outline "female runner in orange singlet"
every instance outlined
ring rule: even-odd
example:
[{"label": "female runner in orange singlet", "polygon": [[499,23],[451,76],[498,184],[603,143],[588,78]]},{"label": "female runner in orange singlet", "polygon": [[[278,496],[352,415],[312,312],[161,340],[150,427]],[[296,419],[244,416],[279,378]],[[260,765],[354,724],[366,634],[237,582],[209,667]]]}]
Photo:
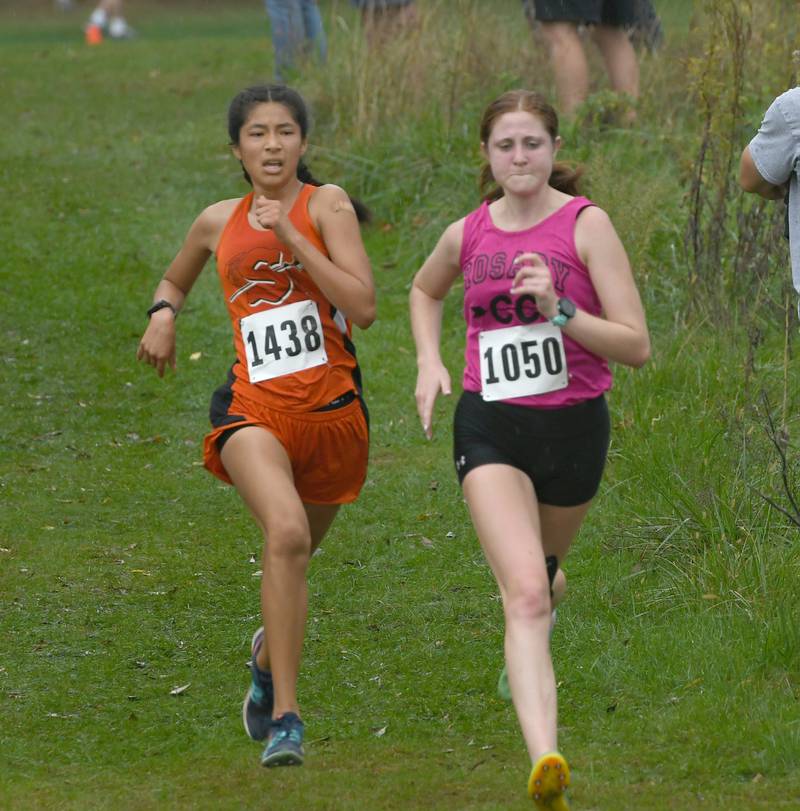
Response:
[{"label": "female runner in orange singlet", "polygon": [[375,293],[370,264],[361,239],[359,222],[368,212],[337,186],[317,183],[301,160],[307,148],[308,112],[301,96],[283,85],[263,85],[242,90],[229,105],[228,126],[231,145],[253,190],[243,198],[220,201],[205,209],[193,223],[182,247],[157,286],[137,358],[154,366],[161,377],[168,365],[175,369],[175,317],[210,256],[214,253],[234,333],[236,359],[226,381],[211,397],[212,432],[205,439],[204,464],[213,474],[235,486],[264,534],[261,598],[263,625],[252,637],[251,683],[243,704],[243,721],[249,737],[266,743],[261,760],[264,766],[301,764],[304,758],[303,731],[296,691],[307,610],[306,572],[309,561],[342,504],[356,500],[366,475],[369,430],[349,322],[366,330],[375,318]]}]

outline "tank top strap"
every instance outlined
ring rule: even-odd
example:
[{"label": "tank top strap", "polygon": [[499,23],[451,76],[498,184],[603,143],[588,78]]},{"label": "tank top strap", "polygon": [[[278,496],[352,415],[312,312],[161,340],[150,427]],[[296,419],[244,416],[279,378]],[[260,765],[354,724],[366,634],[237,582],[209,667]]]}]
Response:
[{"label": "tank top strap", "polygon": [[254,193],[252,190],[239,201],[230,219],[231,222],[244,219],[246,221],[252,205]]},{"label": "tank top strap", "polygon": [[578,216],[584,209],[595,205],[592,201],[585,197],[581,196],[577,196],[567,203],[556,215],[559,219],[563,218],[562,223],[567,227],[573,228]]},{"label": "tank top strap", "polygon": [[238,202],[223,229],[217,244],[216,255],[219,256],[220,248],[227,239],[240,225],[243,220],[246,224],[248,213],[252,205],[253,191],[246,195]]},{"label": "tank top strap", "polygon": [[588,270],[579,256],[577,247],[575,243],[575,232],[577,224],[577,219],[581,212],[588,208],[596,205],[586,197],[578,196],[566,204],[555,216],[552,225],[563,237],[569,245],[577,266],[583,269],[588,274]]},{"label": "tank top strap", "polygon": [[311,215],[309,208],[311,199],[318,192],[320,186],[305,183],[300,189],[289,213],[290,219],[301,232],[315,244],[317,248],[327,256],[328,252],[323,239]]},{"label": "tank top strap", "polygon": [[304,183],[295,200],[289,213],[290,218],[297,224],[301,222],[316,232],[309,209],[310,202],[313,195],[317,192],[320,187],[310,184]]},{"label": "tank top strap", "polygon": [[301,212],[310,220],[310,215],[308,209],[311,198],[320,187],[308,183],[304,183],[293,205],[293,212]]},{"label": "tank top strap", "polygon": [[479,242],[487,224],[490,224],[488,209],[488,202],[484,201],[479,207],[467,215],[464,221],[464,228],[460,256],[460,262],[463,267],[465,260]]}]

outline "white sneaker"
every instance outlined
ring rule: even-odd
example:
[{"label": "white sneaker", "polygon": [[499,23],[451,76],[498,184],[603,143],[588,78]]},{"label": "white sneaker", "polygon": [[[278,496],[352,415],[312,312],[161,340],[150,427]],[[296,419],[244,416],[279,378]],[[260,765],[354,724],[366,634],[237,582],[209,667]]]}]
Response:
[{"label": "white sneaker", "polygon": [[116,17],[111,19],[108,28],[108,34],[113,39],[129,39],[135,37],[135,32],[122,17]]},{"label": "white sneaker", "polygon": [[105,29],[108,23],[108,18],[106,12],[102,9],[95,9],[91,14],[88,25],[98,27],[102,29]]}]

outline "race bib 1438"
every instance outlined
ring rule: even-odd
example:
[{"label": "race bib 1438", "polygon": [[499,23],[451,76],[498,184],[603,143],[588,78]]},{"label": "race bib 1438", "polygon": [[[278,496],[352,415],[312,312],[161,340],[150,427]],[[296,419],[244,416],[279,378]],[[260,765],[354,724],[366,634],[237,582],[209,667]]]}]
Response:
[{"label": "race bib 1438", "polygon": [[485,401],[503,400],[541,394],[565,388],[568,384],[568,373],[561,330],[549,322],[484,331],[479,334],[479,344],[481,375],[481,394]]},{"label": "race bib 1438", "polygon": [[256,383],[311,368],[327,362],[321,322],[316,302],[308,300],[255,313],[240,320],[241,332],[246,354],[250,383]]}]

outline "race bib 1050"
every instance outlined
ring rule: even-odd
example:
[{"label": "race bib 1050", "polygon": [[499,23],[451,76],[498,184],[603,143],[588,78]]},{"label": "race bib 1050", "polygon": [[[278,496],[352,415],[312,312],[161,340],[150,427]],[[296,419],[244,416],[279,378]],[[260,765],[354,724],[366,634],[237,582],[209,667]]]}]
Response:
[{"label": "race bib 1050", "polygon": [[316,301],[303,301],[259,312],[241,319],[240,326],[247,359],[249,379],[252,384],[311,368],[327,362],[322,327]]},{"label": "race bib 1050", "polygon": [[486,401],[502,400],[541,394],[565,388],[568,384],[568,373],[561,330],[549,322],[484,331],[479,334],[479,345],[482,385],[481,390],[482,398]]}]

